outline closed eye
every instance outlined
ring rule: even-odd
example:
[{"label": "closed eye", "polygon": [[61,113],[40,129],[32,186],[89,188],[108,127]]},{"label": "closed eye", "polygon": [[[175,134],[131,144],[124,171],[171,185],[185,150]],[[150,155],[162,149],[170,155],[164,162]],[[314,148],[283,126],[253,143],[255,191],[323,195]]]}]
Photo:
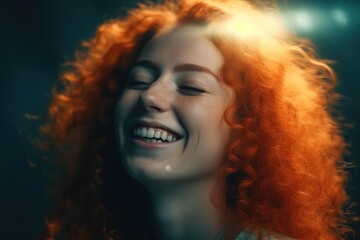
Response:
[{"label": "closed eye", "polygon": [[200,88],[192,86],[181,86],[180,85],[179,90],[182,92],[188,95],[195,95],[203,93],[207,92],[206,91]]},{"label": "closed eye", "polygon": [[154,74],[156,74],[150,69],[148,69],[144,67],[142,67],[136,66],[138,67],[133,67],[130,71],[127,78],[127,87],[135,89],[144,89],[148,88],[148,86],[152,84],[155,78]]},{"label": "closed eye", "polygon": [[145,81],[137,80],[132,80],[127,83],[130,85],[149,85],[151,84]]},{"label": "closed eye", "polygon": [[127,86],[130,88],[137,89],[145,89],[152,83],[150,83],[146,81],[140,80],[136,80],[132,79],[127,82]]}]

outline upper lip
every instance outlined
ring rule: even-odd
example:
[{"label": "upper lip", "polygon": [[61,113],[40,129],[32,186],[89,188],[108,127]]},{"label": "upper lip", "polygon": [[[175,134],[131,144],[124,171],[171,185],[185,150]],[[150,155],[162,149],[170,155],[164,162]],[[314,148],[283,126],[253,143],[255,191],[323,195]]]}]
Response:
[{"label": "upper lip", "polygon": [[130,127],[130,132],[132,132],[136,127],[140,127],[142,126],[146,127],[157,128],[162,129],[175,135],[179,138],[181,138],[182,137],[180,133],[165,125],[156,121],[150,120],[137,120],[132,123]]}]

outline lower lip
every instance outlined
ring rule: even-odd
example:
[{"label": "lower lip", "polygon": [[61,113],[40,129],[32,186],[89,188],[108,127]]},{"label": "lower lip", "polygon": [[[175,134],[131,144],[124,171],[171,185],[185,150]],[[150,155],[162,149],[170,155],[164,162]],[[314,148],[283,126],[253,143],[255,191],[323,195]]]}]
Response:
[{"label": "lower lip", "polygon": [[140,139],[136,138],[132,138],[132,142],[136,145],[140,146],[140,147],[153,149],[166,147],[173,144],[177,142],[179,140],[172,142],[146,142]]}]

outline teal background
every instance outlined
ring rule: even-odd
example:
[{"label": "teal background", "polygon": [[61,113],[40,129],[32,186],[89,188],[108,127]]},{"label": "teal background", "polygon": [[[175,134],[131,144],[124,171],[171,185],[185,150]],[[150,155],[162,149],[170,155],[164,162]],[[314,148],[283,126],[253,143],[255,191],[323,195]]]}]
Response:
[{"label": "teal background", "polygon": [[[72,57],[75,50],[82,40],[90,38],[99,24],[109,18],[121,16],[129,6],[134,6],[135,1],[107,0],[80,0],[76,1],[64,0],[36,0],[30,1],[18,0],[0,2],[0,114],[0,222],[0,239],[8,240],[29,239],[37,239],[44,224],[43,218],[49,203],[46,197],[46,178],[39,168],[31,167],[31,162],[36,164],[39,154],[29,145],[29,139],[35,135],[38,123],[25,119],[24,114],[43,115],[49,102],[51,85],[58,76],[61,64]],[[353,162],[356,167],[360,164],[360,132],[359,128],[360,120],[360,60],[360,3],[356,1],[321,1],[300,1],[291,0],[282,4],[284,11],[289,12],[301,9],[317,9],[318,15],[340,5],[344,9],[348,17],[348,25],[340,26],[330,20],[326,20],[314,30],[310,31],[295,29],[299,35],[310,38],[315,44],[321,57],[337,61],[334,67],[337,72],[341,83],[338,89],[345,98],[339,106],[347,122],[352,123],[354,127],[345,131],[346,140],[352,144],[350,149],[351,155],[347,156],[346,161]],[[349,193],[355,201],[360,201],[360,192],[359,167],[349,168],[350,175]],[[359,205],[355,205],[353,209],[360,216]],[[353,228],[360,229],[359,223],[353,223]]]}]

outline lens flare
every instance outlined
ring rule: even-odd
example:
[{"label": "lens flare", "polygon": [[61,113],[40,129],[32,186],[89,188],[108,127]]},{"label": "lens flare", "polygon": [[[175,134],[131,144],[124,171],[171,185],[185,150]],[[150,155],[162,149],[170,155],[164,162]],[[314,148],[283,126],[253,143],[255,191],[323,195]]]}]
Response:
[{"label": "lens flare", "polygon": [[346,26],[348,23],[348,18],[344,11],[340,9],[336,8],[334,10],[333,8],[331,15],[332,13],[332,16],[337,23],[343,26]]},{"label": "lens flare", "polygon": [[303,30],[310,30],[312,27],[312,20],[310,14],[304,11],[300,11],[296,13],[295,12],[294,18],[296,25]]}]

